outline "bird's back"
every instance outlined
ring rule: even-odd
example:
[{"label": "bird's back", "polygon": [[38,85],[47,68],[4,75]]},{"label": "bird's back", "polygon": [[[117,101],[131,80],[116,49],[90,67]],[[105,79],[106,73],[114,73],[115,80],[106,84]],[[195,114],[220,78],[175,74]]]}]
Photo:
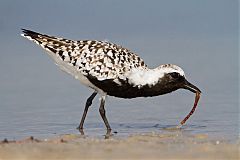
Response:
[{"label": "bird's back", "polygon": [[[24,29],[23,32],[24,32],[23,36],[33,41],[39,45],[43,48],[48,51],[48,53],[54,60],[57,65],[64,71],[69,73],[86,85],[95,89],[99,88],[104,91],[105,89],[99,85],[103,82],[110,81],[121,87],[121,81],[127,80],[126,73],[135,68],[140,68],[145,69],[147,67],[143,60],[138,56],[129,50],[118,45],[104,41],[88,40],[83,40],[77,41],[60,38],[42,34]],[[88,79],[93,84],[89,84]]]}]

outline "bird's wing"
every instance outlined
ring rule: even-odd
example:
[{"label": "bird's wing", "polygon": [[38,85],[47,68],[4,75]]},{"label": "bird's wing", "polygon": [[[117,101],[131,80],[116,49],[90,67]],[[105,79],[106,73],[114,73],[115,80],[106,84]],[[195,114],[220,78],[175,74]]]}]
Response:
[{"label": "bird's wing", "polygon": [[47,35],[42,34],[35,32],[29,30],[23,29],[23,36],[33,41],[49,52],[54,58],[56,62],[60,60],[66,62],[70,66],[75,67],[76,70],[81,72],[83,75],[93,77],[100,81],[110,79],[125,79],[125,73],[129,71],[133,68],[146,68],[146,65],[142,59],[137,55],[127,49],[115,44],[104,41],[88,40],[83,40],[77,41],[65,39]]},{"label": "bird's wing", "polygon": [[116,79],[125,79],[125,73],[129,71],[133,68],[135,68],[142,67],[142,68],[146,67],[145,63],[144,62],[140,57],[128,50],[122,47],[112,43],[101,41],[91,41],[91,43],[86,48],[78,59],[80,63],[76,63],[76,65],[79,65],[81,70],[85,73],[86,73],[90,76],[94,77],[101,81],[101,80]]}]

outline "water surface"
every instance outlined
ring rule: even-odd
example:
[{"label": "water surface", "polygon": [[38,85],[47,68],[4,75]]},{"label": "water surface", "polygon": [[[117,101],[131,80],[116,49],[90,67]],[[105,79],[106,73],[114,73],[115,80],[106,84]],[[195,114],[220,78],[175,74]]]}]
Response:
[{"label": "water surface", "polygon": [[[0,139],[18,139],[29,136],[46,137],[62,134],[77,133],[77,128],[87,98],[91,95],[92,91],[81,85],[70,76],[60,71],[43,51],[37,46],[20,36],[20,27],[27,28],[53,35],[61,36],[73,39],[91,39],[108,40],[124,46],[139,54],[151,68],[167,63],[173,63],[182,67],[189,81],[199,87],[203,92],[197,109],[193,116],[188,120],[181,132],[187,132],[192,134],[201,133],[214,137],[222,137],[229,140],[234,141],[239,137],[239,84],[238,15],[237,1],[180,1],[158,1],[151,3],[144,1],[121,1],[117,2],[97,1],[75,1],[71,3],[63,1],[56,2],[0,1],[0,49]],[[188,91],[180,90],[167,95],[151,98],[139,98],[127,100],[109,97],[106,103],[107,116],[113,130],[117,132],[116,136],[122,137],[137,133],[158,132],[166,132],[165,128],[176,126],[187,114],[193,105],[194,95]],[[98,112],[99,102],[96,97],[87,117],[85,125],[87,135],[101,137],[105,132],[105,128]]]}]

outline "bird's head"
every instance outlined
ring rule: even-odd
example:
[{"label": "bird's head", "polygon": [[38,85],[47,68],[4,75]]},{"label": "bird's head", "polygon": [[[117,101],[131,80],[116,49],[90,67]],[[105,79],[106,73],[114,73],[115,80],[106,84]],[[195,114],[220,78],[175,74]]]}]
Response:
[{"label": "bird's head", "polygon": [[166,65],[162,65],[157,68],[162,74],[162,76],[159,80],[159,84],[161,84],[161,87],[165,88],[166,90],[170,92],[179,89],[186,89],[194,93],[199,92],[197,93],[201,93],[200,89],[199,89],[194,85],[187,81],[187,80],[185,77],[184,71],[178,66],[177,65],[169,64],[164,64]]}]

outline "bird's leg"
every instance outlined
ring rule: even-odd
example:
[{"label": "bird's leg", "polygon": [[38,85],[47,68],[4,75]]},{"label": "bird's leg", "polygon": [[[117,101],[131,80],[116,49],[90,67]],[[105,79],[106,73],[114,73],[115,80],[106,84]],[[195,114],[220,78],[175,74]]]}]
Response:
[{"label": "bird's leg", "polygon": [[111,128],[106,117],[106,112],[104,107],[105,103],[105,96],[102,96],[101,98],[101,102],[99,110],[101,116],[104,122],[107,129],[106,138],[110,136],[111,130]]},{"label": "bird's leg", "polygon": [[77,128],[80,132],[83,136],[84,134],[83,130],[83,126],[88,110],[89,106],[91,106],[93,100],[97,94],[96,90],[95,92],[93,92],[91,96],[88,98],[86,102],[84,111],[79,125]]}]

